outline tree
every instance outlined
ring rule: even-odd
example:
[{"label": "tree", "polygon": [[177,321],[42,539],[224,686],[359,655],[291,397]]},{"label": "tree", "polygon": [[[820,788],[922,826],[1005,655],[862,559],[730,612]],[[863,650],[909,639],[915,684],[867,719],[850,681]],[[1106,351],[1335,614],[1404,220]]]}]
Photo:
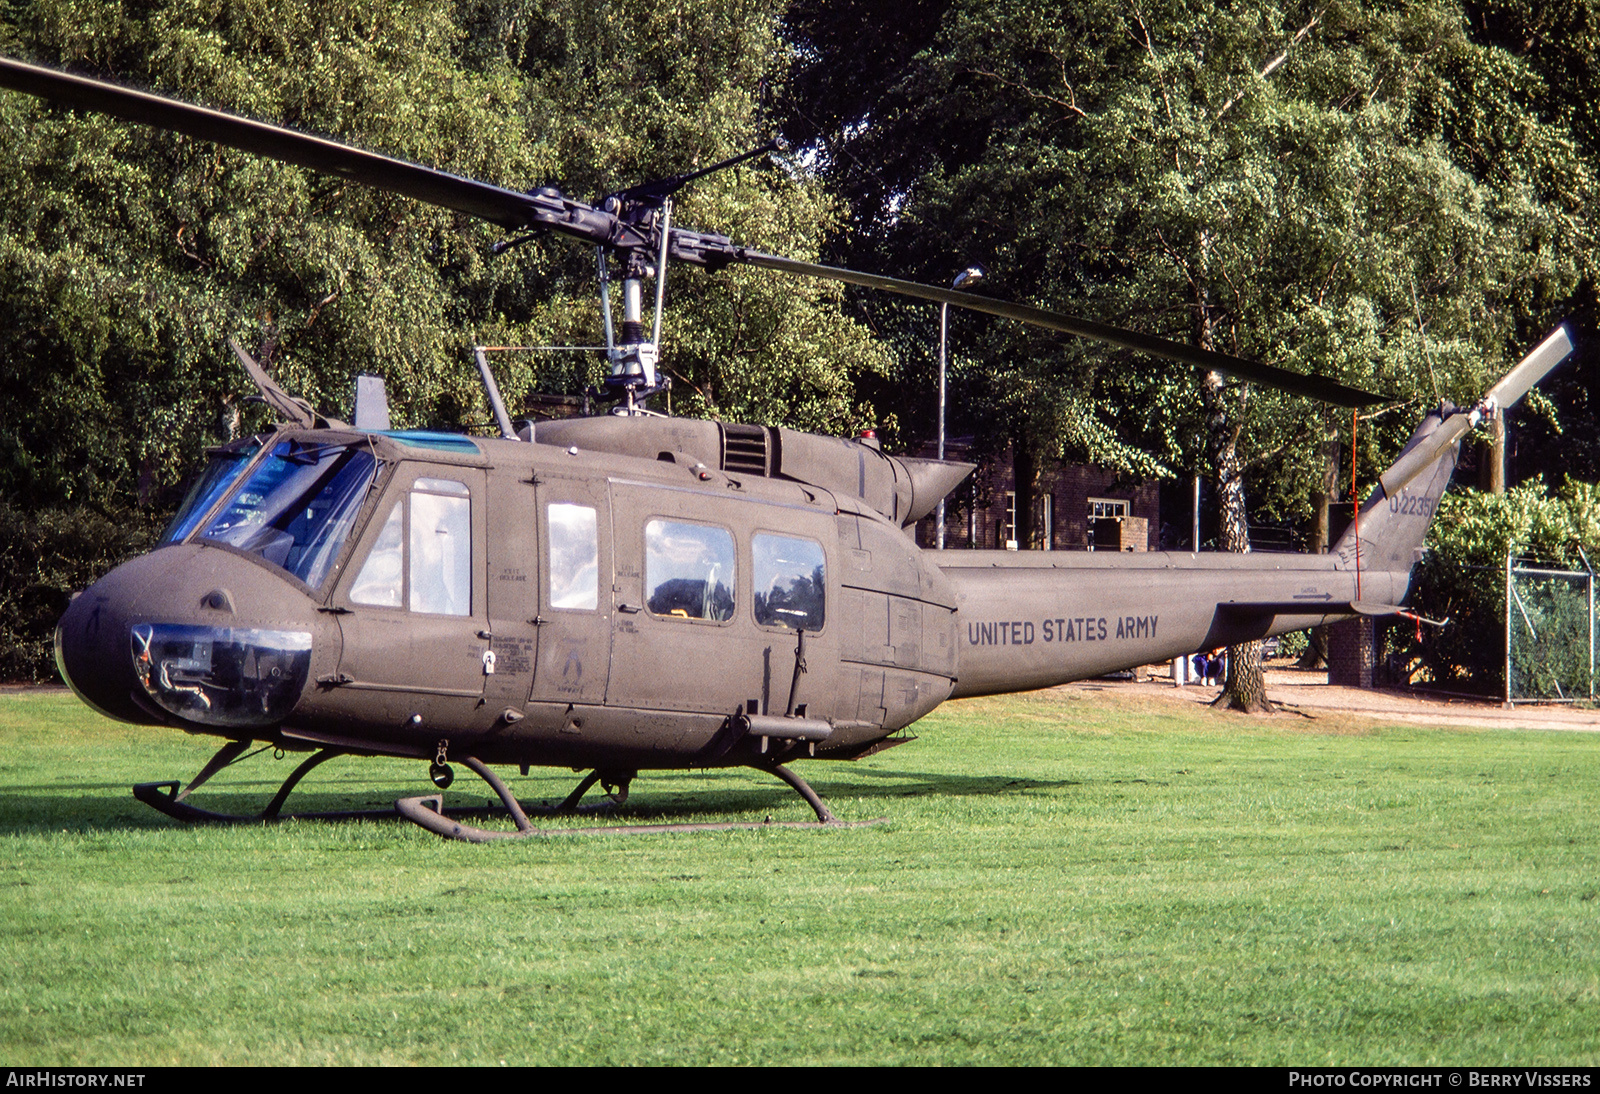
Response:
[{"label": "tree", "polygon": [[[855,254],[922,273],[957,256],[987,261],[1001,292],[1210,347],[1401,394],[1402,399],[1473,398],[1547,300],[1576,285],[1582,261],[1559,244],[1576,228],[1593,188],[1560,123],[1541,116],[1518,87],[1528,72],[1501,51],[1470,41],[1454,3],[1273,5],[1245,10],[1198,0],[1146,5],[1091,3],[1063,13],[1028,0],[965,0],[947,7],[929,47],[896,70],[882,104],[859,115],[837,106],[820,115],[842,121],[816,138],[857,203]],[[995,329],[986,351],[1009,362],[993,372],[1008,388],[967,403],[997,407],[1015,389],[1050,390],[1097,425],[1042,441],[1091,456],[1110,426],[1164,467],[1207,469],[1221,504],[1221,547],[1247,551],[1250,488],[1272,509],[1302,512],[1327,475],[1326,449],[1342,422],[1318,408],[1269,392],[1161,371],[1135,387],[1110,372],[1128,356],[1062,349],[1021,331]],[[1254,709],[1265,700],[1254,649],[1239,648],[1232,655],[1227,700]],[[1391,414],[1362,427],[1362,461],[1369,475],[1396,446],[1407,415]],[[801,68],[840,62],[801,48]]]},{"label": "tree", "polygon": [[[63,523],[155,525],[205,446],[266,424],[223,340],[236,334],[284,387],[329,413],[346,415],[355,372],[384,375],[397,425],[485,428],[491,420],[467,354],[470,344],[593,344],[601,337],[592,252],[550,238],[490,259],[499,230],[448,212],[228,149],[0,92],[0,126],[10,146],[0,169],[0,502]],[[275,122],[514,188],[556,184],[583,198],[715,160],[760,143],[762,84],[776,60],[773,3],[640,5],[429,0],[131,0],[117,5],[40,0],[0,13],[0,51]],[[884,368],[885,353],[860,325],[842,318],[827,285],[784,285],[758,272],[674,271],[663,364],[680,382],[673,410],[845,432],[876,417],[852,398],[854,374]],[[829,198],[799,171],[748,167],[713,176],[684,191],[676,222],[731,233],[763,249],[810,257],[835,214]],[[582,387],[604,371],[596,359],[510,357],[500,381],[513,402],[538,383]],[[86,566],[30,567],[23,541],[0,544],[0,558],[21,559],[0,585],[21,581],[61,606]],[[30,629],[28,663],[47,672],[47,630]]]},{"label": "tree", "polygon": [[[1600,115],[1593,107],[1600,93],[1600,4],[1593,0],[1562,0],[1534,4],[1519,0],[1486,0],[1466,4],[1468,34],[1475,40],[1513,57],[1534,78],[1520,81],[1517,86],[1541,118],[1564,129],[1591,181],[1600,171]],[[1591,483],[1600,477],[1600,407],[1593,396],[1600,379],[1600,359],[1589,347],[1591,339],[1581,339],[1575,356],[1511,414],[1512,471],[1519,480],[1541,475],[1553,482],[1569,475]],[[1600,279],[1593,270],[1594,256],[1600,253],[1592,216],[1578,221],[1568,247],[1591,258],[1582,281],[1566,299],[1551,304],[1551,310],[1567,317],[1577,331],[1600,331]],[[1539,332],[1528,330],[1529,340]]]},{"label": "tree", "polygon": [[1583,570],[1600,552],[1600,487],[1568,478],[1553,495],[1542,478],[1536,477],[1501,494],[1467,490],[1445,496],[1428,538],[1428,551],[1418,571],[1413,602],[1419,615],[1449,622],[1443,627],[1398,628],[1402,656],[1437,684],[1468,686],[1492,694],[1503,694],[1506,649],[1503,638],[1507,612],[1505,570],[1507,556],[1556,569]]}]

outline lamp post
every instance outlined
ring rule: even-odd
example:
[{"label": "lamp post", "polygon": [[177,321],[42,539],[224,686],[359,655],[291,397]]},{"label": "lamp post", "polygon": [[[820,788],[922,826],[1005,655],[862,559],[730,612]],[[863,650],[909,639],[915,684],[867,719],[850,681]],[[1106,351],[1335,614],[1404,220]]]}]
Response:
[{"label": "lamp post", "polygon": [[[937,458],[942,461],[945,457],[946,439],[946,391],[948,303],[941,303],[938,368],[939,377]],[[970,266],[957,275],[952,284],[954,290],[978,281],[985,276],[984,270],[977,266]],[[938,504],[936,518],[936,549],[945,550],[945,501],[942,497]]]}]

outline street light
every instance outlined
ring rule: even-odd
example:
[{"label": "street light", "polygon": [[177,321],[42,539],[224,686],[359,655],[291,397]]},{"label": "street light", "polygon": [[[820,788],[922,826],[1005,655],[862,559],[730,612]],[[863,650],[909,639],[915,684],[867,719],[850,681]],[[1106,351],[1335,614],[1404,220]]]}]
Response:
[{"label": "street light", "polygon": [[[938,443],[937,458],[942,461],[945,457],[946,437],[946,367],[948,303],[941,303],[938,370],[939,374],[938,421]],[[957,275],[952,284],[955,290],[983,279],[985,272],[980,266],[970,266]],[[936,519],[936,549],[941,550],[945,549],[945,501],[942,497],[938,504]]]}]

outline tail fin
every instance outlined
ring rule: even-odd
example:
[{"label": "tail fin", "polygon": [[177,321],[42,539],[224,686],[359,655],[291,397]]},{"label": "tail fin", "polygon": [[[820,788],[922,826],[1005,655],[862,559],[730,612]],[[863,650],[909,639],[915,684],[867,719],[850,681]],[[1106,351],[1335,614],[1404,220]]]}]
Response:
[{"label": "tail fin", "polygon": [[1334,548],[1341,568],[1355,568],[1358,559],[1361,570],[1408,571],[1417,559],[1434,512],[1456,466],[1461,439],[1488,413],[1512,406],[1572,352],[1574,347],[1568,328],[1563,323],[1495,385],[1475,408],[1464,409],[1444,404],[1425,418],[1392,466],[1380,476],[1379,484],[1360,508],[1358,521],[1351,524]]}]

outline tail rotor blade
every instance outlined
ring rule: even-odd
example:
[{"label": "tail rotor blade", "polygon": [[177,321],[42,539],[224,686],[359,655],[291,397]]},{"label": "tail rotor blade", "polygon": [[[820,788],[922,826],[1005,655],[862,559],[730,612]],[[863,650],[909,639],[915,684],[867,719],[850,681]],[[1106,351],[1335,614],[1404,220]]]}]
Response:
[{"label": "tail rotor blade", "polygon": [[1385,495],[1392,498],[1474,428],[1488,409],[1511,407],[1573,351],[1574,346],[1568,327],[1563,323],[1488,391],[1479,407],[1454,413],[1439,425],[1433,432],[1410,447],[1379,478]]},{"label": "tail rotor blade", "polygon": [[1517,402],[1574,350],[1574,344],[1568,327],[1564,322],[1486,393],[1484,401],[1488,407],[1508,408]]}]

